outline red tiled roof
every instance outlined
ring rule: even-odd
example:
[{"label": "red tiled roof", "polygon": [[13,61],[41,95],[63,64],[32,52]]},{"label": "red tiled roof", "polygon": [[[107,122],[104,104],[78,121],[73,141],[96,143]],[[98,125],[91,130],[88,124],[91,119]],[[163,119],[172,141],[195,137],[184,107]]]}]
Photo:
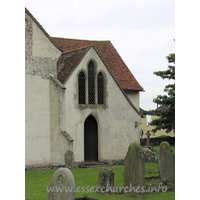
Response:
[{"label": "red tiled roof", "polygon": [[64,84],[67,79],[74,70],[78,65],[91,47],[92,46],[87,46],[89,47],[84,48],[69,52],[65,53],[62,54],[58,61],[57,68],[57,77],[59,81],[63,84]]},{"label": "red tiled roof", "polygon": [[[114,76],[121,88],[125,90],[130,90],[143,91],[143,89],[139,83],[137,81],[128,68],[110,41],[100,41],[82,40],[70,39],[60,38],[50,37],[49,35],[41,25],[34,17],[29,11],[26,7],[25,10],[26,12],[40,28],[48,38],[57,48],[63,52],[68,52],[87,47],[88,46],[92,45],[96,48],[104,62],[110,70],[111,72]],[[67,73],[65,78],[67,79],[67,75],[70,75]]]},{"label": "red tiled roof", "polygon": [[132,74],[120,56],[110,41],[101,41],[81,40],[74,39],[58,38],[52,37],[52,39],[58,48],[62,50],[64,52],[70,52],[74,50],[86,47],[90,45],[92,45],[96,48],[105,64],[110,70],[119,84],[122,89],[127,90],[143,91],[143,89]]}]

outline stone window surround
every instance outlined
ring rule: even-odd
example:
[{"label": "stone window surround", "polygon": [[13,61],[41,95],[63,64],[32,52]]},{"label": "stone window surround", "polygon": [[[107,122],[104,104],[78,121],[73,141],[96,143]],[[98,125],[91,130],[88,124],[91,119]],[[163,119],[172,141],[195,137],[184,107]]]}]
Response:
[{"label": "stone window surround", "polygon": [[[95,78],[95,104],[89,104],[88,101],[88,71],[83,68],[81,68],[78,72],[76,76],[76,86],[77,92],[75,96],[77,98],[75,98],[79,109],[85,109],[89,108],[94,109],[100,108],[101,109],[106,109],[108,107],[107,102],[108,95],[107,90],[107,86],[108,82],[106,73],[101,69],[102,70],[97,71],[98,69],[97,62],[93,59],[88,60],[86,67],[87,66],[88,69],[88,65],[91,60],[94,64]],[[78,100],[79,95],[78,78],[81,71],[85,74],[85,93],[85,104],[79,104]],[[98,100],[97,81],[97,77],[100,72],[103,74],[104,80],[104,104],[98,104]]]}]

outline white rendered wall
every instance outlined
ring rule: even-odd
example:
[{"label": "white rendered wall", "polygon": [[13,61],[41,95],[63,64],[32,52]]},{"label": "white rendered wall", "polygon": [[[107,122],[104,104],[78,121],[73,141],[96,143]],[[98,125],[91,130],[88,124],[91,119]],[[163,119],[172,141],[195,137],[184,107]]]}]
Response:
[{"label": "white rendered wall", "polygon": [[[44,33],[32,19],[26,12],[25,17],[25,73],[26,73],[25,80],[25,165],[28,166],[46,165],[51,164],[52,160],[51,149],[52,149],[51,140],[51,135],[55,135],[55,133],[52,133],[50,120],[51,116],[50,107],[52,111],[53,110],[50,106],[50,86],[49,74],[57,75],[57,61],[61,53],[52,43]],[[53,114],[55,115],[55,111]]]},{"label": "white rendered wall", "polygon": [[50,163],[50,122],[49,115],[50,117],[49,106],[49,80],[42,79],[42,77],[38,76],[26,75],[25,80],[25,86],[26,84],[25,91],[25,121],[26,119],[25,128],[25,155],[26,165],[44,165]]},{"label": "white rendered wall", "polygon": [[[46,57],[55,58],[57,59],[61,54],[60,50],[58,50],[44,33],[38,26],[34,21],[33,23],[33,44],[32,48],[33,52],[33,57]],[[56,70],[56,65],[55,68]]]},{"label": "white rendered wall", "polygon": [[132,102],[139,111],[140,109],[140,96],[139,91],[135,91],[125,90],[126,95],[127,95]]},{"label": "white rendered wall", "polygon": [[[66,115],[65,124],[66,130],[74,139],[74,154],[76,162],[80,162],[84,161],[84,122],[87,117],[92,114],[95,118],[98,124],[98,160],[115,160],[124,159],[126,153],[129,145],[131,142],[135,141],[139,142],[140,139],[139,134],[139,126],[135,128],[135,122],[140,123],[140,116],[131,106],[118,86],[108,71],[100,58],[94,49],[95,48],[91,48],[79,65],[74,71],[65,84],[66,89],[65,94],[65,105]],[[77,81],[78,73],[83,69],[87,72],[87,65],[92,58],[97,68],[97,72],[102,71],[106,74],[107,84],[107,92],[106,90],[107,101],[106,108],[99,107],[95,108],[89,108],[81,109],[78,104],[78,97],[77,90],[78,86]]]}]

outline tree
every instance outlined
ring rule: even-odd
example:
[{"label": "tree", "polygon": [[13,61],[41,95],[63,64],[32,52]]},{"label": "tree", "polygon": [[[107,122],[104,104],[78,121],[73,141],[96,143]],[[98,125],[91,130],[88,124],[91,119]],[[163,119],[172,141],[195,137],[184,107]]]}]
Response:
[{"label": "tree", "polygon": [[159,76],[164,79],[174,80],[174,83],[166,85],[163,91],[167,93],[167,95],[158,95],[157,98],[153,99],[153,102],[159,105],[164,105],[168,108],[165,110],[156,110],[144,111],[144,114],[147,115],[151,115],[158,116],[158,118],[153,120],[150,124],[151,125],[155,127],[152,131],[155,132],[162,129],[166,129],[167,134],[168,133],[173,130],[175,130],[175,55],[174,53],[168,55],[167,57],[168,63],[173,63],[174,65],[168,65],[168,69],[165,71],[158,71],[153,73],[158,76]]}]

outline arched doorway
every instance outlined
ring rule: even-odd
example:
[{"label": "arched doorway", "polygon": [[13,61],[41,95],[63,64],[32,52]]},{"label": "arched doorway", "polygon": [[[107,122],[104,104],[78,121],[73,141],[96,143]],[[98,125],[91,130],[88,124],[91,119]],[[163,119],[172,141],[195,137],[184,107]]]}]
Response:
[{"label": "arched doorway", "polygon": [[98,161],[98,128],[97,123],[95,119],[91,114],[90,117],[89,115],[85,121],[84,126],[84,160],[87,161]]}]

